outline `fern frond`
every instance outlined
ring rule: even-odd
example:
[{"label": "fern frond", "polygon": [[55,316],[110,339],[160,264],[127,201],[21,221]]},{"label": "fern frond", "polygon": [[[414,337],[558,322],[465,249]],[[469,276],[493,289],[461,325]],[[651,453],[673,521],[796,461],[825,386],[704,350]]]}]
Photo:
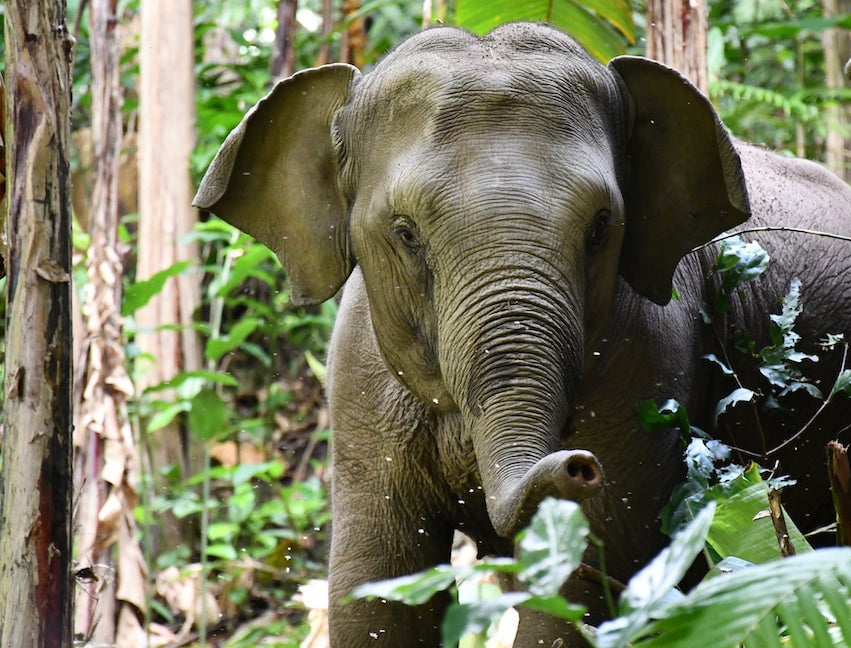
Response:
[{"label": "fern frond", "polygon": [[710,85],[710,94],[714,97],[729,96],[740,102],[758,103],[772,106],[777,109],[782,110],[787,117],[792,117],[804,123],[818,118],[818,110],[816,106],[804,102],[796,95],[789,96],[775,90],[719,79],[713,81]]}]

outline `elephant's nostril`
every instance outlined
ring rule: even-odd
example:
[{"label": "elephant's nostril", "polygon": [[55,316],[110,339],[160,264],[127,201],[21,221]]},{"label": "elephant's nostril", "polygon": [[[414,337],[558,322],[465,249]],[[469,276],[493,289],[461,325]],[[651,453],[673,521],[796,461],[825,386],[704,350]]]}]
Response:
[{"label": "elephant's nostril", "polygon": [[601,471],[595,461],[589,461],[583,457],[577,457],[567,462],[566,469],[569,476],[574,479],[592,484],[600,480],[601,476]]}]

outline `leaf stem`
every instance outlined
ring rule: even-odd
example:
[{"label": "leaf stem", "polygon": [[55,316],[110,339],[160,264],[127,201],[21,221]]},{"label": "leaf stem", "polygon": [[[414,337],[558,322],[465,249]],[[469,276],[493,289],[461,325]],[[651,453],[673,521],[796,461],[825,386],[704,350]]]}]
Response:
[{"label": "leaf stem", "polygon": [[583,562],[578,566],[575,577],[596,582],[600,584],[603,590],[604,597],[611,617],[616,619],[618,612],[613,595],[612,586],[620,593],[627,587],[624,584],[608,576],[606,572],[606,567],[604,545],[603,541],[592,533],[589,536],[589,541],[597,547],[600,566],[599,570]]},{"label": "leaf stem", "polygon": [[[833,393],[828,398],[824,400],[822,404],[819,408],[813,415],[797,432],[777,446],[767,452],[767,457],[781,450],[800,437],[804,433],[829,405],[833,400]],[[844,345],[842,361],[839,372],[840,375],[845,370],[848,352],[848,343]]]}]

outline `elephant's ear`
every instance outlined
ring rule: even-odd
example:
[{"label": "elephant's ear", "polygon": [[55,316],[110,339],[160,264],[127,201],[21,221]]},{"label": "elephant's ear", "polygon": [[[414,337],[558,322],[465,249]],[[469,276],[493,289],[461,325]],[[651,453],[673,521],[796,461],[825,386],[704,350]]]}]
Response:
[{"label": "elephant's ear", "polygon": [[230,133],[207,170],[193,202],[195,206],[209,210],[266,245],[276,253],[289,275],[293,303],[305,305],[318,303],[334,295],[352,271],[354,261],[349,250],[346,222],[347,204],[337,185],[337,165],[331,139],[331,125],[335,112],[348,101],[352,81],[360,74],[356,68],[345,64],[332,64],[300,72],[280,82],[247,113],[239,125]]},{"label": "elephant's ear", "polygon": [[741,163],[730,136],[707,98],[677,71],[649,59],[625,56],[613,59],[608,66],[625,82],[633,120],[628,127],[628,179],[624,194],[627,213],[627,225],[620,265],[620,273],[636,291],[662,306],[671,299],[673,274],[681,258],[691,250],[726,230],[747,220],[750,210]]}]

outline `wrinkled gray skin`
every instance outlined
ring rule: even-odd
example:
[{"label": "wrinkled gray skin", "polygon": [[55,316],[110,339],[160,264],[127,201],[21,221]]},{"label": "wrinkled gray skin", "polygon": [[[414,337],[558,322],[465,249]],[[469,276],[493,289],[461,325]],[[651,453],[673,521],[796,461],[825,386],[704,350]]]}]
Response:
[{"label": "wrinkled gray skin", "polygon": [[[580,500],[595,533],[605,540],[609,574],[624,581],[664,545],[656,517],[681,475],[682,447],[676,433],[648,433],[635,421],[634,404],[646,398],[677,398],[705,426],[715,399],[733,386],[712,384],[718,371],[700,356],[720,350],[697,310],[714,295],[710,270],[715,249],[688,252],[751,217],[747,225],[786,225],[851,234],[851,193],[846,185],[813,163],[782,158],[730,139],[708,102],[680,74],[648,60],[624,57],[601,67],[564,34],[543,26],[513,23],[480,38],[450,27],[429,30],[404,42],[365,76],[345,64],[312,69],[281,82],[232,133],[206,175],[195,202],[257,237],[277,252],[290,275],[294,302],[310,305],[331,297],[346,283],[329,359],[328,387],[333,423],[333,516],[330,576],[332,642],[336,647],[438,645],[443,595],[416,609],[378,601],[340,602],[359,583],[407,574],[449,560],[453,531],[460,528],[477,542],[481,553],[512,554],[512,538],[547,494]],[[728,321],[760,336],[794,275],[804,280],[805,311],[799,330],[811,340],[825,332],[850,332],[849,244],[822,238],[775,232],[758,237],[775,259],[766,278],[747,288],[747,300]],[[828,519],[829,499],[822,476],[823,445],[851,416],[845,400],[779,459],[783,470],[807,479],[798,494],[807,500],[803,526]],[[517,645],[549,645],[558,636],[577,639],[550,619],[523,616]],[[569,581],[566,593],[590,605],[594,621],[601,613],[599,585],[590,581]],[[762,443],[747,419],[731,441],[758,451]],[[817,366],[829,382],[838,368],[835,354]],[[766,430],[767,445],[776,445],[789,430]],[[673,284],[682,298],[669,303]]]}]

